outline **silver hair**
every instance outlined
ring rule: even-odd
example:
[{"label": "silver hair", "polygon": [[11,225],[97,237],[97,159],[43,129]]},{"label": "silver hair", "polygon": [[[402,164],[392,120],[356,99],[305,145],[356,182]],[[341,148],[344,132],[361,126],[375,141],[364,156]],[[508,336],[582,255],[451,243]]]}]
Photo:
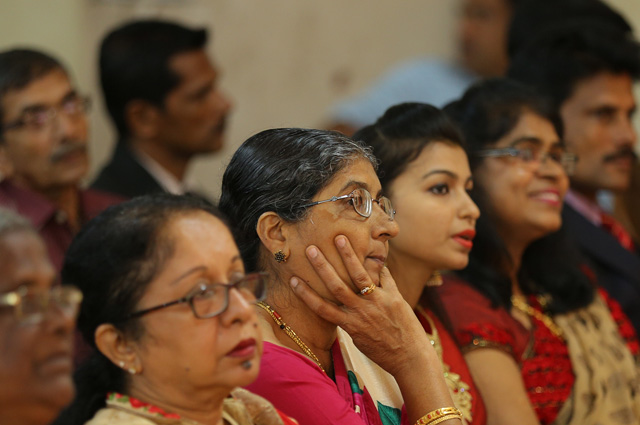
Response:
[{"label": "silver hair", "polygon": [[0,207],[0,237],[3,237],[8,234],[17,232],[21,231],[36,232],[32,224],[24,217],[16,213],[15,211]]},{"label": "silver hair", "polygon": [[354,161],[364,159],[377,169],[377,161],[368,147],[337,132],[310,129],[284,128],[263,131],[247,140],[236,152],[231,160],[223,177],[222,194],[219,205],[221,210],[228,216],[246,266],[250,271],[258,268],[258,253],[260,242],[256,230],[258,219],[264,212],[273,211],[289,222],[297,222],[303,219],[308,210],[301,207],[310,202],[315,195],[330,183],[336,174]]}]

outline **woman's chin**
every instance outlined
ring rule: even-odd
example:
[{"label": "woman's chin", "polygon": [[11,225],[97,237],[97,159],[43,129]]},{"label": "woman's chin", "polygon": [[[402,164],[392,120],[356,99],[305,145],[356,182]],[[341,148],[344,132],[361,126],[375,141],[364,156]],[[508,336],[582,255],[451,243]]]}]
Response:
[{"label": "woman's chin", "polygon": [[241,370],[237,372],[236,378],[234,384],[235,387],[245,387],[249,385],[254,382],[257,378],[259,374],[260,368],[260,359],[245,362],[239,366]]}]

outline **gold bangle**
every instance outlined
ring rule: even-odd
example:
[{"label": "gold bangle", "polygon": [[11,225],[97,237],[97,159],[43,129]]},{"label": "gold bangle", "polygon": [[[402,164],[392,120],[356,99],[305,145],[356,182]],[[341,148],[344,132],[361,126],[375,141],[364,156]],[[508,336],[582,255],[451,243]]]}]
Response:
[{"label": "gold bangle", "polygon": [[450,419],[461,419],[462,417],[461,415],[455,414],[450,414],[439,417],[439,418],[427,423],[429,425],[436,425],[442,422],[446,421]]},{"label": "gold bangle", "polygon": [[419,419],[418,420],[415,425],[421,425],[434,424],[433,421],[444,416],[453,415],[458,415],[461,419],[462,415],[461,412],[455,407],[443,407],[445,408],[440,408],[430,412],[426,414]]}]

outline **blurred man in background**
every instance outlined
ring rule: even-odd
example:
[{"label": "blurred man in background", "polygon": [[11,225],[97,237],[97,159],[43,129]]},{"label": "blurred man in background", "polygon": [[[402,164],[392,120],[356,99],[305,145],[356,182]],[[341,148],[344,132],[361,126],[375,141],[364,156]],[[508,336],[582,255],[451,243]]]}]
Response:
[{"label": "blurred man in background", "polygon": [[153,20],[145,20],[128,23],[113,30],[103,40],[100,50],[100,80],[106,105],[119,137],[113,156],[94,181],[91,187],[127,197],[132,197],[155,192],[182,194],[192,191],[192,187],[185,179],[189,163],[195,156],[219,151],[223,145],[227,117],[231,109],[231,103],[218,87],[218,71],[206,53],[207,32],[203,29],[190,29],[175,23]]},{"label": "blurred man in background", "polygon": [[521,0],[463,0],[458,26],[458,60],[454,63],[428,57],[412,60],[395,67],[374,84],[355,96],[337,104],[330,111],[331,127],[349,135],[361,127],[373,123],[388,107],[402,102],[413,101],[428,103],[440,107],[461,96],[468,86],[478,78],[500,76],[506,72],[508,62],[507,53],[507,34],[514,6]]}]

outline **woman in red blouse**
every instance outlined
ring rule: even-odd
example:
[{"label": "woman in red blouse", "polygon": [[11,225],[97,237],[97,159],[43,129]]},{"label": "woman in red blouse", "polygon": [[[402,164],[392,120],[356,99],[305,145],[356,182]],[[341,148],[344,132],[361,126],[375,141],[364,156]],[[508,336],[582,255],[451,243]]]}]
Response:
[{"label": "woman in red blouse", "polygon": [[458,122],[466,137],[475,184],[472,195],[482,212],[468,267],[459,273],[461,279],[449,282],[441,288],[440,294],[472,374],[484,399],[490,424],[636,424],[640,422],[639,375],[635,358],[638,348],[633,330],[617,305],[595,286],[560,230],[562,202],[569,185],[568,176],[577,159],[565,150],[550,108],[536,94],[520,84],[502,78],[477,84],[466,92],[462,99],[444,108]]},{"label": "woman in red blouse", "polygon": [[467,265],[475,233],[475,223],[479,215],[478,209],[467,193],[473,186],[467,157],[462,145],[462,137],[458,129],[442,111],[430,105],[418,103],[404,103],[390,108],[377,122],[362,129],[354,135],[354,139],[363,141],[369,145],[380,162],[377,172],[384,192],[391,200],[398,213],[396,219],[400,228],[399,236],[389,241],[390,249],[387,264],[405,300],[412,306],[440,357],[447,382],[456,406],[460,409],[466,422],[473,425],[486,423],[485,409],[462,355],[444,322],[448,321],[439,306],[439,300],[431,285],[441,283],[438,270],[461,269]]}]

